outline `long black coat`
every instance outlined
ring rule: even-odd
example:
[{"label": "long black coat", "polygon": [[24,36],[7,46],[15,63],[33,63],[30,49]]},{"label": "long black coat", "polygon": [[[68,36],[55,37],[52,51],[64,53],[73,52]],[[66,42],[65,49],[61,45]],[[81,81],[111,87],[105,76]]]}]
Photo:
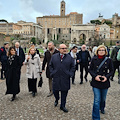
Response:
[{"label": "long black coat", "polygon": [[[112,76],[114,68],[113,69],[113,64],[111,59],[109,58],[108,58],[100,69],[99,72],[96,72],[97,69],[100,64],[104,59],[103,57],[103,59],[99,59],[98,56],[96,56],[92,58],[89,70],[89,74],[90,73],[92,77],[91,86],[97,88],[102,89],[106,89],[110,87],[110,81],[109,80],[110,76]],[[97,75],[101,75],[106,77],[107,79],[108,80],[104,82],[98,81],[96,81],[95,78]]]},{"label": "long black coat", "polygon": [[66,91],[70,89],[70,76],[71,78],[74,74],[75,67],[73,58],[68,54],[66,54],[63,58],[61,62],[60,53],[56,53],[56,54],[52,56],[50,63],[50,74],[53,79],[53,90]]},{"label": "long black coat", "polygon": [[7,53],[5,49],[5,47],[1,47],[0,52],[0,60],[2,64],[6,64],[7,60]]},{"label": "long black coat", "polygon": [[[49,65],[51,58],[51,54],[49,50],[48,49],[45,53],[42,66],[42,70],[45,70],[45,66],[47,62],[46,74],[47,79],[48,78],[52,78],[50,76]],[[59,51],[55,49],[54,53],[52,54],[55,54],[59,52]]]},{"label": "long black coat", "polygon": [[22,66],[24,61],[25,61],[25,55],[23,50],[20,46],[19,49],[19,57],[21,66]]},{"label": "long black coat", "polygon": [[20,77],[20,68],[21,64],[20,61],[19,56],[16,55],[13,61],[12,62],[11,66],[8,59],[7,64],[7,68],[6,77],[6,81],[7,89],[6,94],[18,94],[20,91],[19,81]]}]

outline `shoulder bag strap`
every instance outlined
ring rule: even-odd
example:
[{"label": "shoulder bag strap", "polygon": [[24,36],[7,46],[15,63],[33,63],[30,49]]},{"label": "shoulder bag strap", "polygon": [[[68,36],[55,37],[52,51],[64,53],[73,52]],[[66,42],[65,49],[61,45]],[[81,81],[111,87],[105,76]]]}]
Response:
[{"label": "shoulder bag strap", "polygon": [[97,71],[98,73],[100,69],[105,62],[108,58],[109,57],[105,57],[105,58],[101,63],[97,69]]}]

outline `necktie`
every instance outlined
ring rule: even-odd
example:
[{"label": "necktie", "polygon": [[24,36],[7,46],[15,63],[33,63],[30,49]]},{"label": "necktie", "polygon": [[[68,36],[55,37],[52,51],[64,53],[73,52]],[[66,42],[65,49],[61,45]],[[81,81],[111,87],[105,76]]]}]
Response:
[{"label": "necktie", "polygon": [[61,55],[61,61],[63,59],[63,55]]},{"label": "necktie", "polygon": [[19,51],[17,47],[17,54],[19,57]]}]

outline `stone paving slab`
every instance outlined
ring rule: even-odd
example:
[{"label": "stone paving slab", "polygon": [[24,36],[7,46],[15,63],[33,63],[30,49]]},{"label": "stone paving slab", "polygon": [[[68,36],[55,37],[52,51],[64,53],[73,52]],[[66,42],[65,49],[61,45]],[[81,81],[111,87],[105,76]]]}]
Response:
[{"label": "stone paving slab", "polygon": [[[54,107],[54,96],[50,97],[47,97],[48,91],[48,81],[46,77],[45,78],[45,73],[43,73],[43,78],[44,82],[42,88],[38,88],[38,92],[35,98],[33,98],[31,93],[28,92],[27,79],[25,73],[26,69],[25,65],[22,69],[21,80],[20,84],[21,88],[21,92],[17,95],[17,99],[13,102],[10,101],[11,95],[5,95],[6,88],[5,81],[0,82],[0,120],[91,120],[92,115],[92,111],[93,95],[92,89],[89,83],[84,81],[84,84],[80,85],[79,72],[76,72],[76,77],[75,81],[76,85],[71,85],[71,88],[68,94],[66,107],[69,111],[68,113],[64,113],[64,112],[60,110],[60,102],[59,100],[59,105],[56,107]],[[101,114],[101,120],[120,120],[120,86],[117,82],[117,80],[116,80],[112,82],[111,81],[111,86],[108,92],[106,109],[106,114],[104,115]],[[89,78],[90,80],[90,76],[89,74]]]}]

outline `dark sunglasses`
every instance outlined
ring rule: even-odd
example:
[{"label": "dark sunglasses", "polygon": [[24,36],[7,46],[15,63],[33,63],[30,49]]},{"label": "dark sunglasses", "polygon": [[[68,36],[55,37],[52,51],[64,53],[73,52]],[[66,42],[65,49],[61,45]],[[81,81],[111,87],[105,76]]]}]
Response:
[{"label": "dark sunglasses", "polygon": [[68,48],[61,48],[59,49],[63,49],[63,50]]}]

